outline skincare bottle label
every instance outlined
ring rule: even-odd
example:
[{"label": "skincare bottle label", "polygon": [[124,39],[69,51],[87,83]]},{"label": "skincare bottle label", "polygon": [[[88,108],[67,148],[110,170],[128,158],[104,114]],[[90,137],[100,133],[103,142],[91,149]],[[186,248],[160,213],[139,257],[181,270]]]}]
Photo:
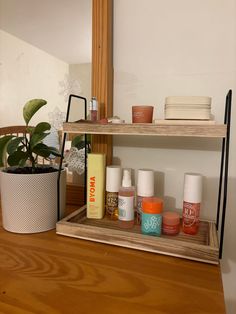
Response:
[{"label": "skincare bottle label", "polygon": [[191,203],[183,201],[183,231],[186,233],[192,234],[196,234],[198,230],[199,222],[200,207],[200,203]]},{"label": "skincare bottle label", "polygon": [[119,220],[128,221],[134,220],[134,196],[126,197],[128,196],[119,196],[118,205],[119,216]]},{"label": "skincare bottle label", "polygon": [[201,203],[194,203],[184,202],[183,207],[183,225],[187,227],[190,227],[199,222],[200,204]]},{"label": "skincare bottle label", "polygon": [[147,234],[151,234],[159,236],[161,235],[162,217],[160,214],[152,214],[142,213],[142,223],[141,227],[142,233]]},{"label": "skincare bottle label", "polygon": [[163,234],[171,235],[175,235],[179,233],[179,225],[170,225],[163,223],[162,226],[162,230]]},{"label": "skincare bottle label", "polygon": [[111,216],[113,215],[115,210],[117,210],[118,206],[118,192],[106,192],[106,209],[107,215]]}]

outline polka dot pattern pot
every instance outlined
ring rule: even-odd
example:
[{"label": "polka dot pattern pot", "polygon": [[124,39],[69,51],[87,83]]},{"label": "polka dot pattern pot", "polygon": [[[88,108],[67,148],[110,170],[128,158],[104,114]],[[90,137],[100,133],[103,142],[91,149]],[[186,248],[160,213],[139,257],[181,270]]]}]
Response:
[{"label": "polka dot pattern pot", "polygon": [[[5,230],[17,233],[34,233],[46,231],[55,228],[57,220],[57,184],[58,172],[35,174],[14,174],[1,171],[0,174],[1,198],[3,227]],[[65,208],[66,174],[66,169],[61,172],[60,194],[61,198],[60,203],[61,217]]]}]

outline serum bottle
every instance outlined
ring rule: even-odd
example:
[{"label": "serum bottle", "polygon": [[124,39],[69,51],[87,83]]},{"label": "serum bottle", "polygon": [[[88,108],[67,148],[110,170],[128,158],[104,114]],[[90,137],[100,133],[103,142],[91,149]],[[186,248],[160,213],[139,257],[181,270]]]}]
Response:
[{"label": "serum bottle", "polygon": [[106,214],[109,218],[113,220],[117,220],[118,218],[118,196],[119,190],[121,186],[121,167],[119,166],[107,166],[106,169]]},{"label": "serum bottle", "polygon": [[134,186],[131,185],[131,175],[129,170],[125,169],[124,170],[123,174],[122,185],[120,189],[119,188],[118,203],[118,212],[119,226],[122,228],[132,228],[134,224],[134,204],[135,190]]},{"label": "serum bottle", "polygon": [[150,169],[140,169],[138,170],[137,189],[137,200],[136,219],[136,223],[140,225],[141,224],[142,210],[142,203],[145,198],[154,196],[154,171]]},{"label": "serum bottle", "polygon": [[97,121],[98,119],[98,102],[96,98],[97,97],[92,97],[90,101],[89,109],[90,113],[90,120],[93,121]]},{"label": "serum bottle", "polygon": [[189,234],[194,235],[198,233],[199,225],[200,207],[202,199],[202,175],[197,173],[185,173],[184,180],[184,188],[183,211],[182,220],[183,228],[183,232]]}]

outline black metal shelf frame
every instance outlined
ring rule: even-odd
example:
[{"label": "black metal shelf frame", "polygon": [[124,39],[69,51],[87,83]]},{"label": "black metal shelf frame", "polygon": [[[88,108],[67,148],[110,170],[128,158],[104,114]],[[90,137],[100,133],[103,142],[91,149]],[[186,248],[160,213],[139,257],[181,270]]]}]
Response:
[{"label": "black metal shelf frame", "polygon": [[[225,105],[224,122],[227,126],[226,137],[222,139],[221,161],[220,165],[219,188],[218,193],[217,212],[216,217],[216,227],[219,232],[220,228],[219,254],[219,259],[221,259],[223,254],[223,246],[224,238],[225,222],[227,203],[228,181],[229,155],[230,139],[231,117],[232,91],[233,90],[229,90],[226,96]],[[63,138],[61,152],[61,156],[58,175],[57,188],[57,215],[58,221],[60,218],[60,177],[62,168],[62,164],[64,156],[64,150],[66,138],[66,133],[64,133]],[[70,108],[71,104],[71,100],[74,96],[74,98],[82,99],[84,102],[84,117],[86,121],[87,117],[87,99],[81,96],[71,94],[69,97],[66,119],[66,123],[69,119]],[[85,179],[84,199],[86,202],[86,191],[87,169],[87,139],[85,133]],[[219,218],[221,213],[221,219]]]},{"label": "black metal shelf frame", "polygon": [[[57,219],[59,222],[60,218],[60,182],[62,166],[63,161],[64,157],[64,151],[67,133],[65,132],[64,131],[61,149],[61,155],[59,167],[57,183]],[[67,110],[66,118],[65,122],[68,122],[69,120],[70,111],[72,98],[75,98],[80,99],[84,101],[84,118],[86,121],[87,117],[87,99],[84,97],[78,95],[70,94],[69,96]],[[87,173],[87,136],[85,133],[85,157],[84,184],[85,188],[84,189],[84,199],[86,203],[87,191],[86,193]]]},{"label": "black metal shelf frame", "polygon": [[[222,141],[221,163],[220,168],[219,186],[218,197],[217,209],[216,226],[217,230],[219,230],[220,220],[220,212],[221,212],[221,217],[220,236],[219,259],[222,259],[224,236],[225,222],[227,203],[228,181],[229,156],[230,139],[231,117],[232,92],[232,90],[229,90],[226,97],[225,103],[225,107],[224,124],[227,124],[226,137]],[[223,195],[223,202],[222,199],[222,193]],[[222,207],[222,213],[221,209]]]}]

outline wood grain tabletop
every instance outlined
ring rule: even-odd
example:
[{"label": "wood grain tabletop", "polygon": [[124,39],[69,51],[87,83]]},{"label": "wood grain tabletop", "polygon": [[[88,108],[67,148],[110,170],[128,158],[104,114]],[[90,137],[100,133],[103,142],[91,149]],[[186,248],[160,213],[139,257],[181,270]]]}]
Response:
[{"label": "wood grain tabletop", "polygon": [[184,313],[208,313],[217,314],[225,313],[225,309],[220,267],[157,254],[149,253],[56,235],[55,230],[42,233],[27,235],[14,234],[6,231],[0,226],[0,313],[8,314],[47,313],[51,314],[62,313],[102,313],[106,314],[145,313],[169,313],[173,314]]}]

